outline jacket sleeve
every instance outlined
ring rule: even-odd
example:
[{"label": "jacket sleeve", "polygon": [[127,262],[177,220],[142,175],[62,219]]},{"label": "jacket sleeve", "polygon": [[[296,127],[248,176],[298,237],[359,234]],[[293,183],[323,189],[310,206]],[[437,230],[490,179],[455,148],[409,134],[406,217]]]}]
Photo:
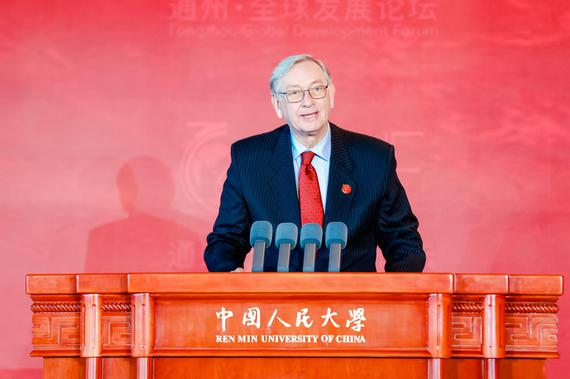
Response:
[{"label": "jacket sleeve", "polygon": [[239,172],[237,155],[235,145],[231,146],[231,161],[223,187],[220,203],[219,212],[214,225],[213,230],[207,237],[207,245],[204,254],[204,259],[209,271],[231,271],[239,267],[243,267],[246,254],[250,250],[248,232],[251,224],[249,212],[243,196]]},{"label": "jacket sleeve", "polygon": [[386,176],[385,180],[386,186],[380,205],[378,221],[376,228],[377,244],[381,249],[386,261],[385,272],[421,272],[425,265],[426,258],[421,237],[418,231],[419,222],[412,211],[404,189],[399,180],[396,173],[396,163],[394,147],[390,146],[388,154]]}]

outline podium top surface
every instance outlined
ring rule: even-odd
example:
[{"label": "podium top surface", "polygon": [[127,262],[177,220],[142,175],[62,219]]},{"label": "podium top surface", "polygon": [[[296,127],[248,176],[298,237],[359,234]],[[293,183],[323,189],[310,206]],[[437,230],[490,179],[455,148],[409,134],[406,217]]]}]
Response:
[{"label": "podium top surface", "polygon": [[414,294],[438,293],[445,294],[487,294],[560,296],[563,292],[563,277],[559,275],[470,274],[433,273],[247,273],[114,273],[112,274],[30,274],[26,276],[26,292],[31,295],[117,293],[157,293],[212,294],[253,293],[308,294],[321,295],[401,293]]}]

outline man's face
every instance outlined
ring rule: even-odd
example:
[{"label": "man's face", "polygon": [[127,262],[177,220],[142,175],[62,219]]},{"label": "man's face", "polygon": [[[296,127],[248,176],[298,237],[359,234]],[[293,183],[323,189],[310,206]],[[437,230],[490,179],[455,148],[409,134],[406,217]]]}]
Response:
[{"label": "man's face", "polygon": [[304,96],[302,101],[292,103],[288,101],[285,95],[273,95],[272,102],[275,110],[279,118],[284,118],[290,127],[292,132],[298,140],[307,145],[307,142],[313,142],[317,143],[325,134],[327,130],[328,116],[330,111],[334,105],[334,88],[332,83],[328,83],[320,67],[315,63],[311,61],[304,61],[294,65],[286,75],[280,80],[280,92],[285,92],[293,90],[306,90],[316,87],[325,85],[329,85],[326,96],[320,99],[313,99],[309,93],[305,91]]}]

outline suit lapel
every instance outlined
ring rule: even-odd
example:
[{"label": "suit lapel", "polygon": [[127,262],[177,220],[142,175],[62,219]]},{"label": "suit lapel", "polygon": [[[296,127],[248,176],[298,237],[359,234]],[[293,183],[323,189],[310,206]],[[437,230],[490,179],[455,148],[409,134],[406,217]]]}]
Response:
[{"label": "suit lapel", "polygon": [[355,184],[350,175],[353,168],[353,164],[346,150],[342,130],[331,123],[331,157],[326,207],[324,221],[324,226],[331,222],[337,221],[347,223],[352,201],[354,194],[357,189]]},{"label": "suit lapel", "polygon": [[270,164],[273,174],[269,179],[269,183],[275,199],[281,210],[283,216],[283,220],[300,225],[300,214],[299,203],[296,188],[292,155],[291,140],[289,128],[286,124],[282,130],[275,150],[272,158]]}]

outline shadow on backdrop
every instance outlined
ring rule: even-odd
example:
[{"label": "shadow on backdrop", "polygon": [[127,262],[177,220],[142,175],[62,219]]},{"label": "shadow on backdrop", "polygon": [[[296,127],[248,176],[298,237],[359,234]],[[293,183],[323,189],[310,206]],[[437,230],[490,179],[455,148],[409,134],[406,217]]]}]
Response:
[{"label": "shadow on backdrop", "polygon": [[142,156],[131,159],[120,168],[116,178],[116,183],[122,207],[127,214],[126,218],[100,225],[89,231],[87,255],[85,267],[85,272],[128,272],[205,271],[203,260],[203,245],[206,237],[200,231],[206,223],[172,208],[175,192],[175,186],[170,170],[165,164],[153,157]]}]

